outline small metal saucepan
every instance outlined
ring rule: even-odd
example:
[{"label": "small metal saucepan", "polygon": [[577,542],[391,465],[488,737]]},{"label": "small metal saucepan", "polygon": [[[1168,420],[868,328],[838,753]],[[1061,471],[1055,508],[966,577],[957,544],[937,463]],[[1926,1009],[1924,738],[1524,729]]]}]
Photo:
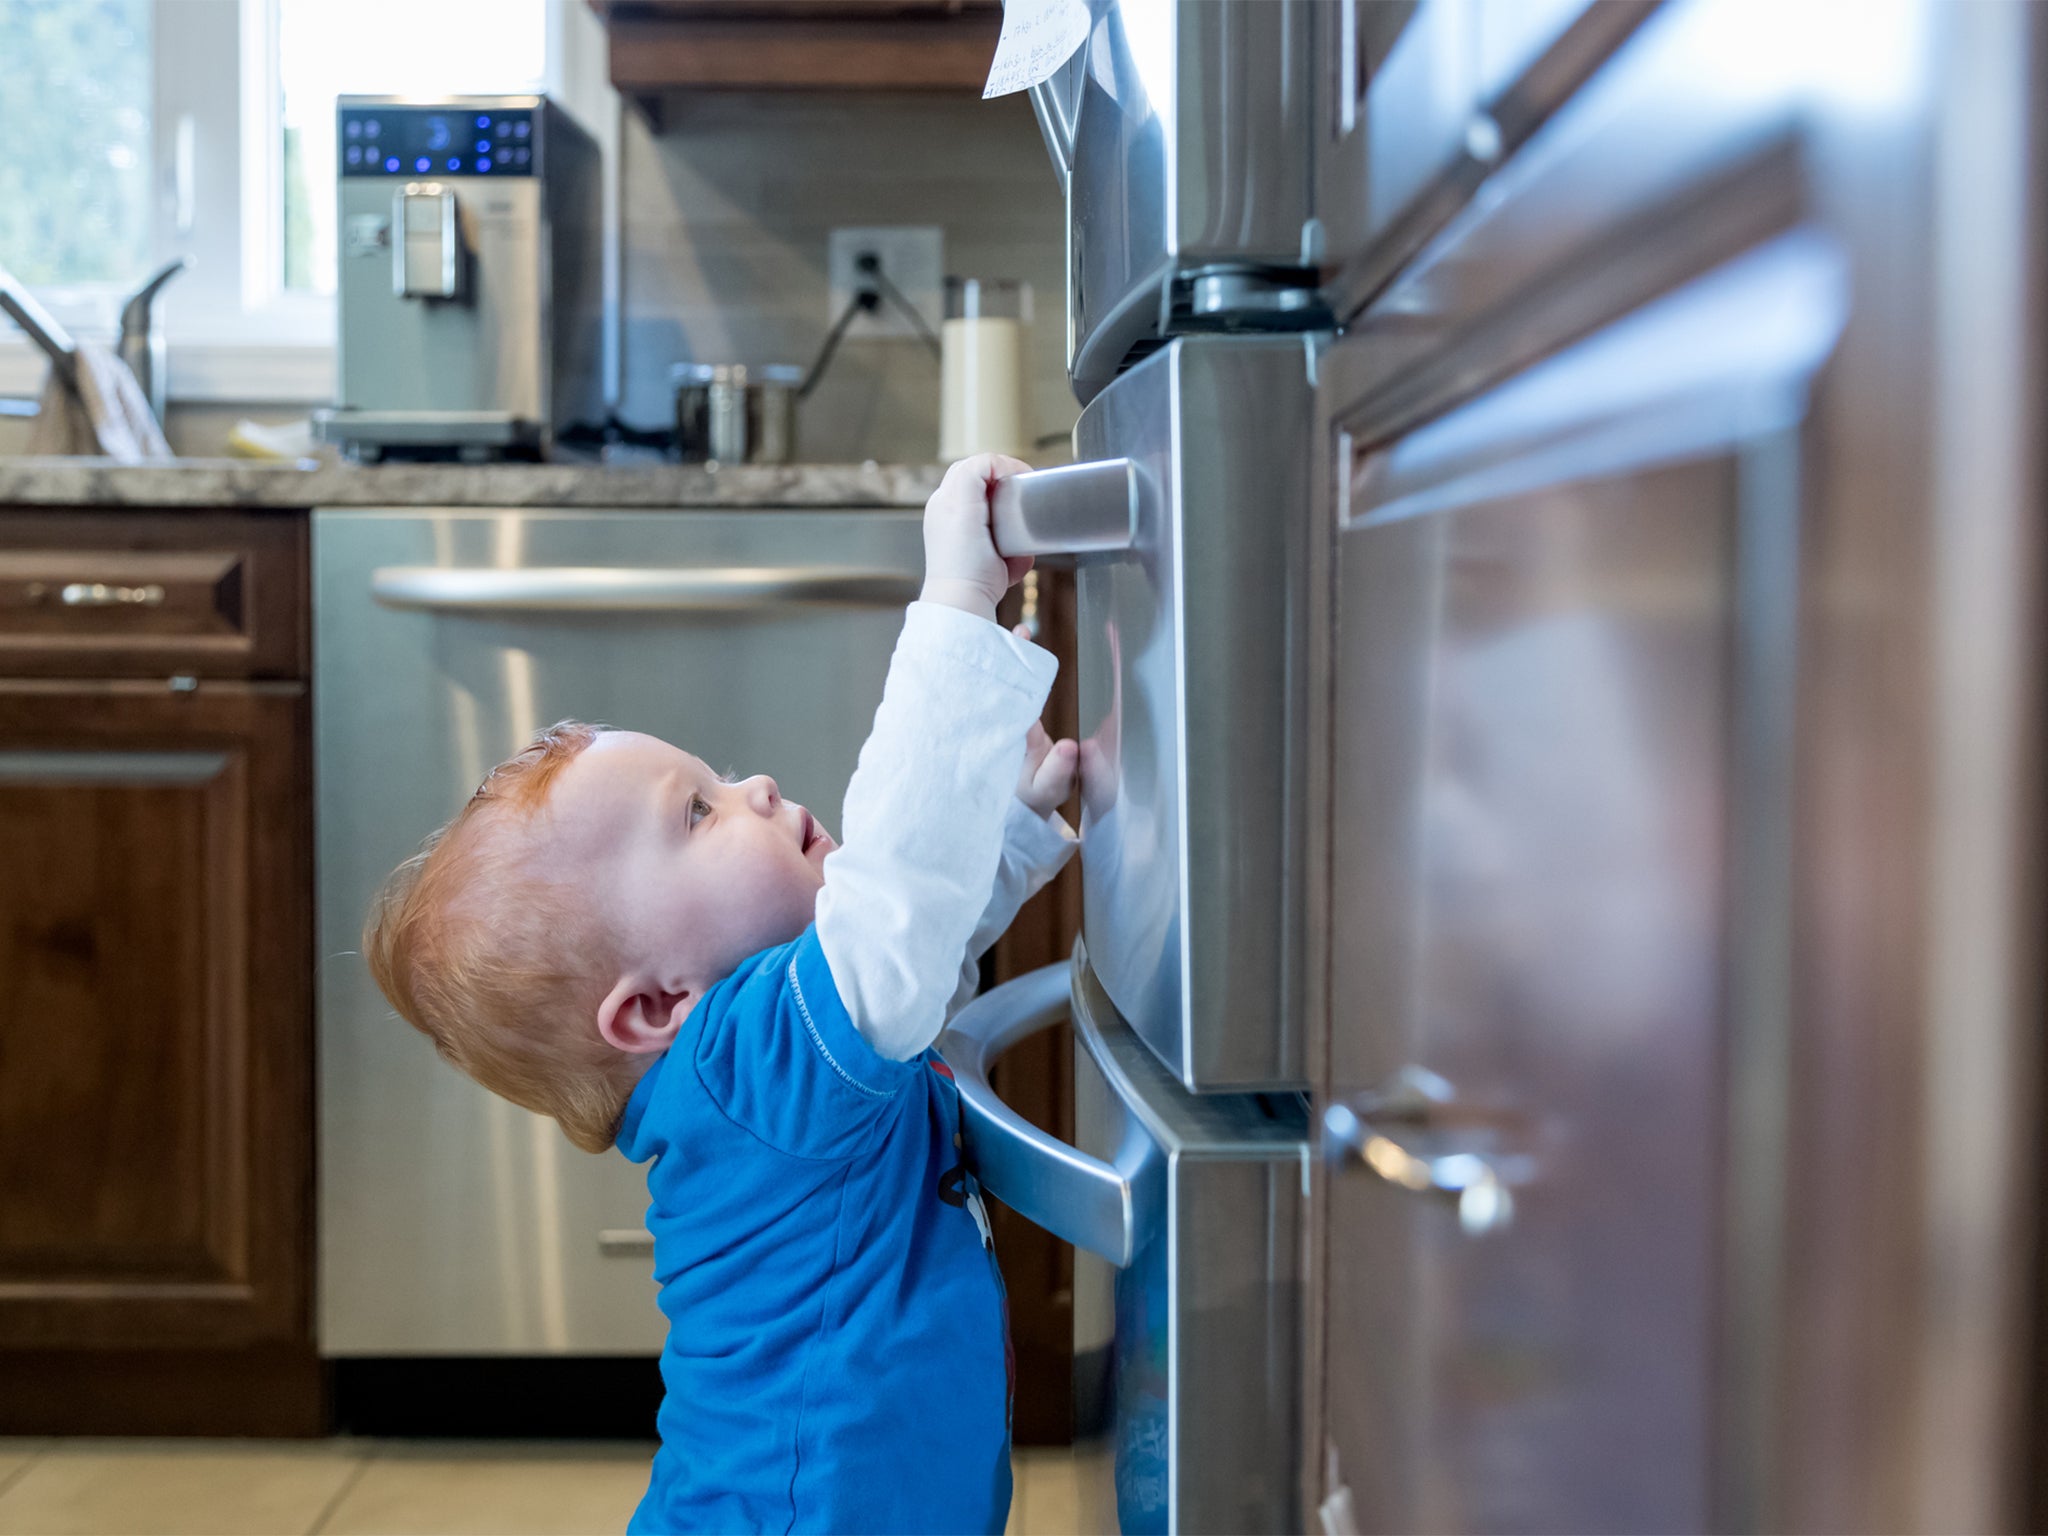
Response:
[{"label": "small metal saucepan", "polygon": [[675,399],[677,447],[683,462],[782,464],[793,460],[795,445],[795,406],[804,371],[794,366],[755,366],[688,363],[675,365],[670,373]]}]

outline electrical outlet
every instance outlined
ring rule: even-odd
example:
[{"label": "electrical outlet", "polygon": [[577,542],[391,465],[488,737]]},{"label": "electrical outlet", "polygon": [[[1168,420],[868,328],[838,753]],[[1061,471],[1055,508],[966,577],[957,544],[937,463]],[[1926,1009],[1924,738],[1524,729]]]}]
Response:
[{"label": "electrical outlet", "polygon": [[[943,316],[943,232],[938,226],[832,228],[828,241],[828,269],[830,289],[827,324],[835,322],[860,290],[869,286],[858,265],[860,257],[870,253],[879,260],[882,273],[918,311],[934,334],[939,330]],[[875,310],[858,314],[845,333],[848,338],[915,337],[918,330],[900,310],[885,299]]]}]

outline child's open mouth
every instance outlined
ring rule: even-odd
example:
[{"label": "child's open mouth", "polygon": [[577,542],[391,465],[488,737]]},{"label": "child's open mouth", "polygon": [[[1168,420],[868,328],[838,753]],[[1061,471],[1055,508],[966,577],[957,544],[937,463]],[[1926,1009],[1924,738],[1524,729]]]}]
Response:
[{"label": "child's open mouth", "polygon": [[806,809],[803,814],[803,820],[801,832],[800,851],[807,853],[819,838],[820,830],[810,812]]}]

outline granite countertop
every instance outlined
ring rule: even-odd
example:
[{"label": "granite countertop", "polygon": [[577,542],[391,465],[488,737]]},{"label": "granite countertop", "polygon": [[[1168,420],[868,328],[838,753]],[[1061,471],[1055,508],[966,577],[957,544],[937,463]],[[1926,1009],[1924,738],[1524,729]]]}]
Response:
[{"label": "granite countertop", "polygon": [[269,463],[228,459],[190,459],[160,464],[122,465],[99,459],[0,457],[0,506],[244,507],[255,508],[472,506],[625,508],[728,507],[921,507],[940,481],[942,465],[808,464],[765,466],[538,464],[384,464],[372,466],[315,462]]}]

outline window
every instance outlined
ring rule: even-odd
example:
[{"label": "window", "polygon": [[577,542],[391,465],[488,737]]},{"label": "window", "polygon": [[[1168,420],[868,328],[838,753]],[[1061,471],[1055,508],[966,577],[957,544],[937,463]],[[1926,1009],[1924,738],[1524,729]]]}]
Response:
[{"label": "window", "polygon": [[279,0],[278,46],[281,99],[282,286],[329,295],[335,288],[335,99],[338,94],[436,95],[532,92],[545,86],[547,22],[545,0]]},{"label": "window", "polygon": [[[541,91],[547,83],[551,40],[573,0],[0,0],[0,264],[29,286],[60,321],[82,336],[112,336],[122,299],[161,261],[182,254],[193,263],[158,300],[172,350],[173,393],[234,399],[323,398],[330,392],[335,252],[335,95],[343,93],[420,95]],[[0,319],[0,394],[34,389],[42,365]],[[297,347],[302,359],[282,375],[270,360]]]},{"label": "window", "polygon": [[[0,89],[0,195],[0,263],[25,283],[40,288],[123,282],[142,271],[150,256],[149,183],[152,0],[0,0],[0,58],[9,61],[4,89]],[[20,60],[34,60],[35,69],[17,67]]]}]

